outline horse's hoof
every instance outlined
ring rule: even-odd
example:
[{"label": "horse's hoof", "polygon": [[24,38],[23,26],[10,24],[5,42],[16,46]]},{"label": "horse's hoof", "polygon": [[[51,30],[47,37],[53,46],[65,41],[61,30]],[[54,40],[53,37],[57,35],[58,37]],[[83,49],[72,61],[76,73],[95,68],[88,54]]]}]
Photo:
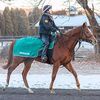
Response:
[{"label": "horse's hoof", "polygon": [[50,90],[51,95],[52,94],[55,94],[55,91],[54,90]]},{"label": "horse's hoof", "polygon": [[33,91],[29,91],[29,93],[33,94],[35,92]]},{"label": "horse's hoof", "polygon": [[5,91],[7,89],[8,85],[7,83],[3,88],[2,90]]},{"label": "horse's hoof", "polygon": [[5,89],[7,88],[2,88],[3,91],[7,90]]},{"label": "horse's hoof", "polygon": [[79,86],[77,90],[80,92],[81,90]]},{"label": "horse's hoof", "polygon": [[5,91],[5,88],[4,88],[1,90]]},{"label": "horse's hoof", "polygon": [[35,92],[33,90],[29,88],[28,91],[28,92],[32,94],[33,93]]}]

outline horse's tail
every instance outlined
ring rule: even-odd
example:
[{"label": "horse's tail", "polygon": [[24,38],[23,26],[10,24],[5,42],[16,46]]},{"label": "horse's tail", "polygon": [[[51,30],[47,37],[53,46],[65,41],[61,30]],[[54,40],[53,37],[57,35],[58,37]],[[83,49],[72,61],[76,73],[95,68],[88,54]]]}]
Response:
[{"label": "horse's tail", "polygon": [[12,62],[13,54],[13,48],[15,41],[15,40],[11,43],[8,53],[8,60],[7,64],[2,67],[4,69],[10,68],[9,67]]}]

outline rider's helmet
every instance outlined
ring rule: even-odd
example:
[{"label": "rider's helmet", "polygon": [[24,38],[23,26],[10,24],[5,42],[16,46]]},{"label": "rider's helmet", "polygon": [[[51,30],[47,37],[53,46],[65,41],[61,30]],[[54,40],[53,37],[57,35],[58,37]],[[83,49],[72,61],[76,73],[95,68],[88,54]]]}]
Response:
[{"label": "rider's helmet", "polygon": [[50,5],[45,5],[43,8],[43,12],[46,12],[50,10],[51,8],[52,10],[52,6]]}]

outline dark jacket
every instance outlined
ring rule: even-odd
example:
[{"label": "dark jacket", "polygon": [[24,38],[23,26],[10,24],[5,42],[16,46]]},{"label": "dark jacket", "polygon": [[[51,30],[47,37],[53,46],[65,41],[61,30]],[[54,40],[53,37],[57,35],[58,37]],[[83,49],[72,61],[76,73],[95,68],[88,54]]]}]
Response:
[{"label": "dark jacket", "polygon": [[55,24],[51,15],[47,13],[44,13],[41,18],[39,24],[39,34],[48,34],[48,35],[52,33],[50,32],[57,32],[55,31],[59,30],[57,26]]}]

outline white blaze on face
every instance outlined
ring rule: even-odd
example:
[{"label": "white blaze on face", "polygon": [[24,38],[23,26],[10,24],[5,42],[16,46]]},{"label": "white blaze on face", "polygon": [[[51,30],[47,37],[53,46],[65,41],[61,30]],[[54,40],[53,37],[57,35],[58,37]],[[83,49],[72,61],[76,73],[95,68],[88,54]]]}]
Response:
[{"label": "white blaze on face", "polygon": [[95,45],[97,44],[97,41],[94,35],[93,36],[93,32],[88,28],[88,33],[90,33],[92,37],[92,44]]},{"label": "white blaze on face", "polygon": [[88,27],[88,31],[93,35],[93,33]]}]

